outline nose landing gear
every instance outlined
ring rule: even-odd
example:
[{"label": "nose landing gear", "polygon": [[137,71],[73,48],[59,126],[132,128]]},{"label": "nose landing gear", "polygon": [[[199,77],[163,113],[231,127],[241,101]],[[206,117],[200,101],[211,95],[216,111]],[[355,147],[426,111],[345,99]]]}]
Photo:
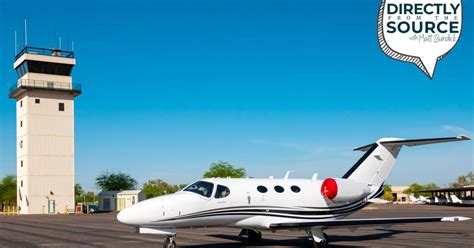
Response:
[{"label": "nose landing gear", "polygon": [[321,228],[311,228],[311,231],[309,231],[310,238],[311,238],[313,242],[313,246],[316,248],[324,248],[329,246],[329,240],[327,235],[323,232]]},{"label": "nose landing gear", "polygon": [[174,248],[178,247],[176,245],[175,239],[174,241],[175,236],[168,236],[163,244],[163,248]]}]

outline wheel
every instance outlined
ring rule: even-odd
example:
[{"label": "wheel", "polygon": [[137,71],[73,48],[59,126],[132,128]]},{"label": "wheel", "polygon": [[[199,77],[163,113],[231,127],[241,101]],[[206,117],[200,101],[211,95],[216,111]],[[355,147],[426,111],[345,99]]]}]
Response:
[{"label": "wheel", "polygon": [[313,241],[313,247],[316,248],[323,248],[328,247],[328,243],[327,241],[323,241],[317,242]]},{"label": "wheel", "polygon": [[329,239],[327,234],[323,233],[324,238],[325,239],[318,242],[314,241],[313,242],[313,247],[316,248],[322,248],[329,247]]},{"label": "wheel", "polygon": [[177,246],[176,247],[176,242],[173,240],[172,240],[169,245],[168,248],[176,248]]},{"label": "wheel", "polygon": [[176,248],[176,243],[173,238],[169,237],[168,237],[163,244],[163,248]]},{"label": "wheel", "polygon": [[250,243],[255,244],[260,243],[260,242],[262,238],[261,232],[252,230],[248,230],[248,238],[250,242]]}]

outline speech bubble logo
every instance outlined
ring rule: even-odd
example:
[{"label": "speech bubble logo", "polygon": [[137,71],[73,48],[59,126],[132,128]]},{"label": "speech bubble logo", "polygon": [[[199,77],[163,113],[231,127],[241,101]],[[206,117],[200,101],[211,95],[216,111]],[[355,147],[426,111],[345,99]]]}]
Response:
[{"label": "speech bubble logo", "polygon": [[427,75],[431,80],[433,78],[437,62],[446,56],[454,47],[458,41],[461,34],[462,26],[462,0],[425,0],[421,1],[407,0],[382,0],[378,17],[378,38],[380,47],[387,56],[400,61],[413,63]]}]

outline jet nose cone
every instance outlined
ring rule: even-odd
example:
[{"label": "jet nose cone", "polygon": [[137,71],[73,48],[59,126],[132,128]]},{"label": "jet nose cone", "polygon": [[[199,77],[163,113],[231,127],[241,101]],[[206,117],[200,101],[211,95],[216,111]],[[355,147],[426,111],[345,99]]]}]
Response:
[{"label": "jet nose cone", "polygon": [[132,205],[131,207],[129,207],[120,211],[117,215],[117,220],[122,223],[124,224],[131,225],[137,224],[136,221],[137,221],[134,212],[135,212]]},{"label": "jet nose cone", "polygon": [[128,216],[126,212],[126,209],[124,209],[120,211],[117,215],[117,220],[122,223],[127,224],[127,220]]}]

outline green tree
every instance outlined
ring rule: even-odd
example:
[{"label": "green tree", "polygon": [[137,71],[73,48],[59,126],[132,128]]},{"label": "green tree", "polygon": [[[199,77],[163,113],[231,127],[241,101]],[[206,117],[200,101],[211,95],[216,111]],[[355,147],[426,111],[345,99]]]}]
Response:
[{"label": "green tree", "polygon": [[421,185],[416,183],[412,183],[407,189],[403,191],[403,193],[408,194],[414,194],[416,198],[417,197],[420,195],[427,196],[431,195],[428,193],[413,193],[416,191],[424,190],[435,189],[440,188],[434,183],[430,183],[425,185]]},{"label": "green tree", "polygon": [[383,190],[386,192],[392,192],[391,185],[387,184],[383,184]]},{"label": "green tree", "polygon": [[75,200],[76,204],[80,202],[93,203],[98,200],[98,196],[95,195],[94,192],[88,192],[80,195],[76,195]]},{"label": "green tree", "polygon": [[462,187],[474,184],[474,175],[472,171],[466,175],[462,175],[458,177],[456,182],[450,184],[451,187]]},{"label": "green tree", "polygon": [[209,170],[203,174],[204,178],[213,178],[211,177],[220,178],[228,178],[226,177],[235,178],[242,178],[246,177],[246,170],[243,168],[236,168],[227,162],[221,161],[220,161],[216,163],[212,163]]},{"label": "green tree", "polygon": [[147,182],[143,185],[143,191],[147,199],[162,195],[174,193],[178,191],[186,186],[185,184],[177,185],[170,184],[160,179],[156,179],[158,180],[151,180]]},{"label": "green tree", "polygon": [[384,193],[380,198],[385,200],[392,201],[394,200],[393,194],[392,192],[391,185],[387,184],[383,184],[383,187],[382,185],[384,192]]},{"label": "green tree", "polygon": [[77,183],[77,184],[74,185],[75,196],[79,196],[83,194],[84,193],[83,189],[81,185]]},{"label": "green tree", "polygon": [[17,190],[16,177],[11,175],[8,175],[3,178],[0,182],[0,204],[10,205],[11,206],[16,205],[17,197]]},{"label": "green tree", "polygon": [[390,191],[386,191],[380,198],[384,200],[391,201],[395,200],[392,192]]},{"label": "green tree", "polygon": [[100,175],[96,177],[96,186],[103,191],[115,191],[128,190],[135,189],[136,185],[137,185],[137,181],[134,179],[128,174],[122,173],[123,172],[112,173],[105,171],[100,174]]}]

